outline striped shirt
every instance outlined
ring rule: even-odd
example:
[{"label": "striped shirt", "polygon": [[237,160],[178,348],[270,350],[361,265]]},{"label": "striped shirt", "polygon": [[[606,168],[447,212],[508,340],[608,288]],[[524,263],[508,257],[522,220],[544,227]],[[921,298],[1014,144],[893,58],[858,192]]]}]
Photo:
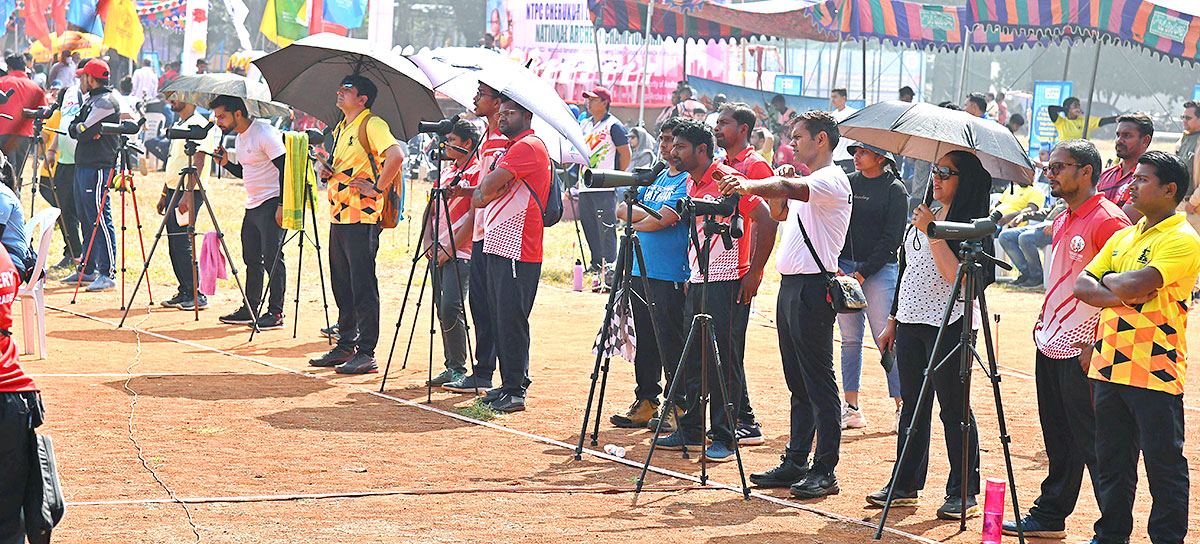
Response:
[{"label": "striped shirt", "polygon": [[[453,243],[451,228],[455,234],[463,228],[470,213],[474,213],[469,195],[449,199],[448,206],[449,222],[445,216],[446,209],[437,203],[435,210],[443,214],[438,220],[439,238],[442,247],[448,249]],[[462,173],[458,186],[472,188],[478,185],[480,171],[478,160],[472,156]],[[450,162],[442,167],[440,179],[438,184],[439,188],[447,187],[459,173],[460,169],[456,162]],[[467,259],[471,258],[472,240],[468,238],[457,246],[456,258]],[[434,220],[431,214],[430,221]]]}]

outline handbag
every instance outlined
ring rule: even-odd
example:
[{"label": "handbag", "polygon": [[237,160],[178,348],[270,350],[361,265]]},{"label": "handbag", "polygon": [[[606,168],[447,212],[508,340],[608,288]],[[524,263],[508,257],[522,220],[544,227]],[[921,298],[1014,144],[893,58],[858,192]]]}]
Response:
[{"label": "handbag", "polygon": [[30,436],[30,466],[23,506],[26,534],[30,544],[48,544],[53,529],[63,517],[65,510],[65,504],[54,456],[52,442],[49,436],[35,434],[34,429],[42,423],[43,413],[40,397],[33,394],[28,399],[32,413]]},{"label": "handbag", "polygon": [[858,313],[867,308],[867,301],[861,286],[858,281],[848,276],[838,276],[826,270],[813,245],[798,214],[797,221],[805,243],[822,273],[827,276],[828,280],[826,287],[827,300],[837,313],[845,314]]}]

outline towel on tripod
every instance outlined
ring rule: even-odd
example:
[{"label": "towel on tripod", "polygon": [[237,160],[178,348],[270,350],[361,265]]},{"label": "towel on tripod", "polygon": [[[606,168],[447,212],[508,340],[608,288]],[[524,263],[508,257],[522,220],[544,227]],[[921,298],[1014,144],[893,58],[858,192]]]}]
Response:
[{"label": "towel on tripod", "polygon": [[220,247],[220,241],[216,232],[206,232],[203,239],[197,265],[199,276],[198,291],[207,296],[212,296],[215,292],[217,279],[227,279],[226,261]]},{"label": "towel on tripod", "polygon": [[[614,302],[614,311],[608,323],[609,334],[603,350],[603,356],[607,358],[619,355],[631,363],[635,360],[636,350],[636,336],[633,318],[627,292],[622,291]],[[604,336],[604,327],[603,325],[594,342],[592,353],[599,354],[601,341]]]},{"label": "towel on tripod", "polygon": [[283,209],[282,214],[282,228],[290,230],[302,230],[304,226],[305,187],[309,188],[308,194],[309,198],[307,205],[315,214],[315,202],[313,186],[316,176],[309,158],[308,135],[304,132],[289,132],[284,132],[285,158],[284,184],[282,198]]}]

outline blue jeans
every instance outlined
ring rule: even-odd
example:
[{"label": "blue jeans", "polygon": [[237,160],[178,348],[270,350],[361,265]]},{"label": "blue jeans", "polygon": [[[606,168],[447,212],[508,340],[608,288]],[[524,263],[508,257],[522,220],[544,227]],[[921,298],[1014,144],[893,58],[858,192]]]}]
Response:
[{"label": "blue jeans", "polygon": [[998,240],[1012,264],[1016,267],[1020,274],[1029,276],[1042,277],[1042,257],[1039,251],[1042,247],[1052,244],[1052,236],[1043,232],[1046,222],[1041,222],[1022,227],[1006,228],[999,233]]},{"label": "blue jeans", "polygon": [[[885,328],[891,309],[899,269],[897,263],[889,263],[866,279],[862,286],[868,302],[867,310],[852,314],[839,314],[837,318],[841,337],[841,358],[842,384],[844,392],[859,392],[863,357],[862,352],[863,337],[868,320],[870,324],[872,337],[877,338]],[[890,360],[891,370],[886,373],[889,397],[896,399],[901,397],[898,372],[895,363],[895,354],[891,352],[883,353],[881,349],[881,356]],[[852,274],[860,269],[864,263],[839,258],[839,269],[846,274]]]},{"label": "blue jeans", "polygon": [[[75,169],[75,202],[81,225],[84,256],[88,256],[83,271],[88,274],[111,275],[112,271],[115,232],[110,210],[110,203],[105,197],[108,191],[108,183],[111,170],[81,167],[77,165]],[[98,229],[96,225],[98,215],[102,220]]]}]

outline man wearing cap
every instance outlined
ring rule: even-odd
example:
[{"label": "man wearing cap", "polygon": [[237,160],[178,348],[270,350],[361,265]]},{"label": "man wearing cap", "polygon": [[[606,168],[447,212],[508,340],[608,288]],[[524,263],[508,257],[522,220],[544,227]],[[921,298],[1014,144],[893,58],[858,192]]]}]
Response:
[{"label": "man wearing cap", "polygon": [[[583,94],[589,116],[581,123],[588,149],[589,166],[594,169],[627,170],[631,162],[631,153],[627,132],[621,121],[610,113],[611,93],[604,86],[597,86]],[[609,228],[605,225],[615,225],[615,212],[616,194],[612,188],[589,188],[580,186],[578,208],[583,229],[591,253],[590,270],[599,271],[603,264],[615,262],[617,251],[616,227]]]},{"label": "man wearing cap", "polygon": [[0,93],[14,92],[8,101],[0,106],[0,144],[0,148],[14,168],[16,179],[15,188],[19,190],[23,164],[33,138],[33,122],[21,113],[24,108],[34,109],[46,105],[46,98],[43,90],[29,78],[25,71],[26,67],[24,57],[19,54],[7,56],[8,74],[0,78]]},{"label": "man wearing cap", "polygon": [[62,280],[67,283],[90,282],[87,291],[99,291],[114,288],[115,284],[111,277],[115,234],[107,194],[109,178],[116,163],[120,143],[118,135],[101,135],[101,124],[120,122],[121,107],[116,95],[109,85],[110,71],[106,61],[93,57],[77,73],[85,99],[81,109],[68,128],[68,134],[76,140],[75,199],[83,235],[84,262],[76,273]]},{"label": "man wearing cap", "polygon": [[[403,152],[391,133],[388,123],[370,112],[377,94],[377,86],[362,75],[345,76],[337,91],[336,104],[345,117],[334,129],[334,149],[332,165],[320,164],[320,175],[328,180],[331,220],[329,240],[330,277],[338,312],[339,339],[336,346],[326,354],[309,361],[311,366],[334,367],[339,374],[360,374],[378,371],[374,356],[379,333],[380,306],[375,261],[379,245],[381,212],[387,193],[403,162]],[[367,142],[360,141],[360,134],[366,134]]]}]

